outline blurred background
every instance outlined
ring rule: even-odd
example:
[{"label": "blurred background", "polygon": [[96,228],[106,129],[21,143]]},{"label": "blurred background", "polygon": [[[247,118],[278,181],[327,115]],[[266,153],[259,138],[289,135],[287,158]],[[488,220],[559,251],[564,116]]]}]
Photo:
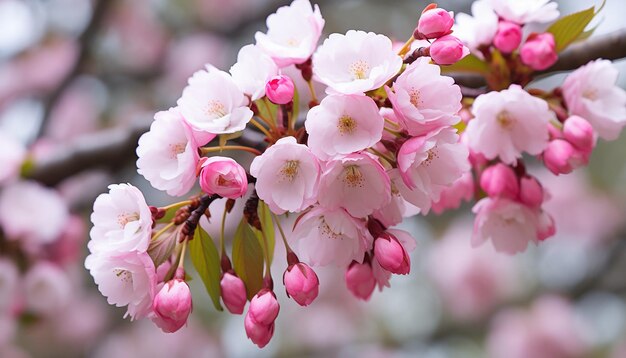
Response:
[{"label": "blurred background", "polygon": [[[264,0],[98,0],[0,0],[0,151],[7,152],[11,142],[29,146],[29,158],[23,174],[37,182],[24,182],[11,190],[13,207],[0,206],[0,224],[12,220],[30,224],[40,236],[62,221],[59,234],[44,243],[32,243],[21,249],[0,237],[0,357],[246,357],[271,356],[354,357],[626,357],[626,135],[616,142],[600,142],[589,167],[558,178],[538,169],[533,170],[553,195],[546,207],[556,219],[558,235],[514,258],[497,254],[488,245],[474,250],[469,245],[472,223],[470,205],[445,215],[409,218],[401,225],[418,240],[409,277],[393,276],[390,289],[375,293],[369,303],[357,301],[345,288],[342,269],[319,268],[320,296],[309,308],[301,309],[278,288],[281,310],[273,341],[260,351],[245,336],[242,317],[216,312],[197,277],[190,284],[194,293],[194,313],[188,326],[175,334],[165,335],[149,321],[131,322],[122,319],[125,310],[108,306],[83,267],[92,201],[109,183],[129,182],[141,188],[151,205],[164,205],[172,201],[136,174],[134,150],[138,136],[148,129],[154,112],[174,106],[190,74],[209,63],[228,71],[242,45],[254,42],[253,33],[265,30],[265,17],[290,1]],[[409,36],[426,1],[318,0],[326,25],[324,34],[360,29],[383,33],[401,42]],[[623,28],[626,1],[609,0],[597,20],[597,35]],[[596,5],[601,1],[557,1],[562,15]],[[439,6],[457,12],[468,12],[471,1],[439,1]],[[535,85],[550,88],[560,85],[564,75],[556,75]],[[626,61],[618,61],[620,87],[626,87]],[[275,278],[281,274],[285,264],[278,261],[274,266]]]}]

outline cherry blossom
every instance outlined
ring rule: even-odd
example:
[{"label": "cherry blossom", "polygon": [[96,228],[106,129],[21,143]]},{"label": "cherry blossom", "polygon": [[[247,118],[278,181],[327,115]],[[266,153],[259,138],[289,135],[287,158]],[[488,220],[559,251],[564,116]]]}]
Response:
[{"label": "cherry blossom", "polygon": [[318,199],[320,204],[330,209],[343,208],[354,217],[363,217],[369,215],[382,206],[388,203],[390,199],[390,182],[387,174],[382,166],[375,157],[364,152],[336,158],[326,163],[325,168],[320,180],[319,195]]},{"label": "cherry blossom", "polygon": [[295,251],[302,260],[307,262],[314,266],[323,266],[331,264],[338,266],[346,266],[353,261],[362,262],[366,250],[370,249],[373,241],[362,220],[356,219],[342,209],[327,209],[318,205],[306,213],[299,219],[291,236]]},{"label": "cherry blossom", "polygon": [[402,65],[402,58],[393,51],[391,40],[386,36],[369,32],[350,30],[345,35],[336,33],[329,36],[319,48],[313,57],[313,65],[314,73],[318,80],[328,86],[334,92],[346,94],[354,94],[363,93],[381,87],[399,71]]},{"label": "cherry blossom", "polygon": [[26,306],[29,311],[36,314],[49,315],[58,314],[64,307],[70,303],[73,288],[67,273],[57,266],[51,263],[43,261],[36,264],[27,272],[23,279],[23,287]]},{"label": "cherry blossom", "polygon": [[257,32],[255,35],[256,42],[259,47],[274,60],[279,67],[285,67],[292,64],[299,64],[304,62],[312,55],[315,50],[325,22],[321,15],[318,5],[312,6],[309,0],[294,0],[290,6],[283,6],[267,18],[267,25],[268,29],[267,33]]},{"label": "cherry blossom", "polygon": [[273,60],[267,55],[257,46],[251,44],[245,46],[240,49],[237,58],[237,62],[229,69],[233,80],[246,95],[250,96],[252,101],[262,98],[265,94],[265,89],[266,83],[269,79],[278,74],[278,68]]},{"label": "cherry blossom", "polygon": [[429,58],[421,58],[408,66],[402,74],[395,81],[392,88],[386,88],[390,100],[393,106],[394,112],[408,132],[414,136],[421,135],[444,126],[454,125],[460,121],[458,114],[461,108],[461,92],[459,86],[455,85],[452,77],[441,76],[439,66],[430,63]]},{"label": "cherry blossom", "polygon": [[217,194],[224,198],[229,198],[234,199],[242,197],[247,191],[248,184],[246,171],[241,165],[231,158],[218,156],[214,156],[209,158],[203,158],[200,164],[200,185],[203,191],[209,194]]},{"label": "cherry blossom", "polygon": [[461,39],[469,48],[472,52],[482,57],[478,50],[479,46],[488,45],[492,42],[498,30],[498,16],[494,11],[489,0],[477,0],[472,3],[471,8],[471,16],[464,13],[457,13],[456,20],[453,30],[454,35]]},{"label": "cherry blossom", "polygon": [[512,0],[487,0],[497,14],[506,20],[523,25],[524,24],[533,22],[544,23],[550,22],[559,17],[558,4],[550,0],[528,0],[524,1]]},{"label": "cherry blossom", "polygon": [[329,95],[322,100],[320,104],[309,111],[305,123],[305,127],[309,135],[307,144],[318,158],[326,160],[333,156],[340,154],[348,154],[365,149],[372,146],[382,138],[384,119],[380,116],[378,108],[371,98],[359,95]]},{"label": "cherry blossom", "polygon": [[193,74],[177,103],[180,111],[184,118],[194,129],[215,134],[231,133],[243,130],[254,114],[247,106],[248,100],[229,74],[207,65],[207,70],[201,70]]},{"label": "cherry blossom", "polygon": [[149,131],[140,137],[137,149],[138,158],[137,163],[138,173],[142,175],[157,189],[166,191],[169,195],[178,196],[186,194],[196,182],[196,176],[195,171],[199,160],[198,147],[205,144],[216,136],[212,134],[193,131],[183,119],[177,108],[172,108],[167,111],[162,111],[157,113]]},{"label": "cherry blossom", "polygon": [[609,60],[595,60],[581,67],[569,75],[565,80],[562,87],[563,95],[570,114],[579,116],[589,121],[599,136],[606,140],[616,140],[626,123],[626,91],[616,85],[618,71]]},{"label": "cherry blossom", "polygon": [[146,252],[151,237],[152,227],[152,214],[141,192],[135,187],[129,184],[109,185],[109,193],[102,194],[94,201],[94,210],[91,216],[91,220],[94,225],[90,232],[91,240],[88,245],[91,252],[117,252],[124,253],[133,251]]},{"label": "cherry blossom", "polygon": [[548,104],[543,100],[530,95],[518,85],[511,85],[508,89],[497,92],[491,92],[477,97],[472,108],[472,114],[476,117],[469,122],[466,130],[467,142],[470,149],[483,155],[488,159],[498,158],[507,164],[514,164],[523,152],[535,155],[541,153],[546,147],[548,143],[548,122],[556,116],[548,109]]},{"label": "cherry blossom", "polygon": [[265,151],[262,155],[255,158],[250,166],[251,175],[257,178],[256,189],[258,195],[270,208],[275,213],[284,213],[285,211],[296,212],[303,210],[317,201],[317,193],[320,175],[320,165],[317,158],[313,155],[307,146],[297,143],[294,137],[286,137],[279,140]]}]

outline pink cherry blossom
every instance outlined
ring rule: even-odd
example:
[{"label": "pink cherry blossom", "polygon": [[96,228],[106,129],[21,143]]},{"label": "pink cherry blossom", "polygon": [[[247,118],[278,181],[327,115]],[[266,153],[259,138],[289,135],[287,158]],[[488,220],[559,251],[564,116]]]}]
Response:
[{"label": "pink cherry blossom", "polygon": [[278,74],[278,68],[272,59],[267,55],[257,46],[251,44],[243,47],[239,50],[237,61],[230,69],[233,80],[245,94],[250,96],[252,101],[262,98],[266,92],[265,87],[268,80]]},{"label": "pink cherry blossom", "polygon": [[544,100],[534,97],[517,85],[511,85],[509,89],[498,92],[491,92],[477,97],[472,108],[472,112],[475,118],[470,121],[466,129],[467,143],[470,149],[483,155],[488,159],[494,159],[498,156],[505,164],[514,164],[523,152],[535,155],[541,153],[548,144],[548,121],[556,116],[549,110],[548,105]]},{"label": "pink cherry blossom", "polygon": [[231,158],[218,156],[215,156],[207,158],[203,158],[200,164],[200,185],[203,191],[208,194],[217,194],[224,198],[236,199],[242,197],[247,191],[248,184],[246,171],[241,165]]},{"label": "pink cherry blossom", "polygon": [[411,138],[403,144],[398,153],[398,167],[403,181],[398,184],[398,188],[403,197],[412,204],[420,208],[422,213],[426,214],[430,210],[431,202],[439,200],[441,193],[445,188],[449,187],[465,173],[469,170],[468,151],[466,147],[459,142],[459,138],[454,129],[447,128],[436,131],[423,136]]},{"label": "pink cherry blossom", "polygon": [[543,23],[547,23],[552,21],[559,17],[558,4],[549,0],[527,0],[523,1],[513,0],[487,0],[497,14],[506,20],[517,23],[521,25],[532,22]]},{"label": "pink cherry blossom", "polygon": [[246,291],[244,282],[235,274],[226,272],[223,276],[220,282],[222,300],[228,311],[234,314],[242,314],[247,301]]},{"label": "pink cherry blossom", "polygon": [[590,151],[586,152],[580,151],[567,141],[562,139],[555,139],[549,143],[548,147],[543,151],[542,158],[545,166],[553,173],[557,175],[562,174],[567,174],[571,172],[576,168],[580,167],[587,164],[589,159]]},{"label": "pink cherry blossom", "polygon": [[138,173],[144,176],[154,188],[166,191],[169,195],[178,196],[186,194],[192,188],[196,181],[196,168],[198,164],[199,156],[197,148],[213,139],[215,135],[203,132],[193,131],[183,119],[177,108],[172,108],[167,111],[162,111],[155,114],[155,120],[151,126],[150,131],[141,136],[138,143],[137,152],[138,158],[137,163]]},{"label": "pink cherry blossom", "polygon": [[566,119],[563,125],[563,137],[578,149],[585,152],[590,151],[595,147],[596,137],[592,126],[588,121],[581,117],[575,115]]},{"label": "pink cherry blossom", "polygon": [[244,322],[244,327],[247,335],[250,340],[260,348],[264,347],[268,344],[272,337],[274,332],[275,326],[274,322],[268,325],[264,325],[259,323],[255,321],[251,314],[248,312],[245,317]]},{"label": "pink cherry blossom", "polygon": [[51,316],[60,312],[70,303],[74,289],[67,273],[57,266],[48,262],[42,261],[30,268],[23,279],[23,285],[26,309],[31,312],[37,314]]},{"label": "pink cherry blossom", "polygon": [[298,221],[290,238],[293,243],[294,250],[300,258],[314,266],[323,266],[331,264],[338,266],[346,266],[353,261],[361,262],[366,251],[371,248],[373,239],[367,230],[363,221],[352,217],[344,209],[327,209],[318,205],[304,214]]},{"label": "pink cherry blossom", "polygon": [[487,349],[490,357],[494,358],[503,356],[514,358],[534,357],[539,358],[571,358],[588,356],[587,345],[585,341],[584,328],[580,326],[574,308],[570,302],[558,296],[543,296],[534,301],[529,310],[515,309],[506,310],[496,316],[492,323],[487,339]]},{"label": "pink cherry blossom", "polygon": [[491,197],[501,196],[515,199],[519,193],[519,182],[516,174],[511,167],[508,166],[501,163],[498,163],[485,169],[480,176],[480,185],[487,195]]},{"label": "pink cherry blossom", "polygon": [[58,239],[69,217],[69,213],[67,203],[55,190],[47,188],[35,182],[27,181],[21,181],[6,186],[0,193],[0,225],[7,238],[13,240],[20,240],[24,245],[33,246],[50,243]]},{"label": "pink cherry blossom", "polygon": [[262,325],[269,326],[276,320],[280,310],[280,306],[274,293],[267,289],[263,289],[251,299],[248,314],[254,321]]},{"label": "pink cherry blossom", "polygon": [[254,114],[247,105],[248,101],[243,92],[236,84],[230,75],[209,65],[206,70],[201,70],[193,74],[177,103],[180,111],[184,118],[194,129],[215,134],[233,133],[244,129]]},{"label": "pink cherry blossom", "polygon": [[544,200],[546,194],[543,188],[537,179],[531,176],[525,176],[520,179],[520,187],[519,198],[521,202],[527,205],[532,208],[536,208],[540,207]]},{"label": "pink cherry blossom", "polygon": [[320,180],[318,202],[329,209],[343,208],[354,217],[365,217],[389,202],[391,198],[390,183],[389,177],[382,166],[373,155],[363,152],[336,158],[326,163],[325,168]]},{"label": "pink cherry blossom", "polygon": [[369,32],[350,30],[344,35],[335,33],[330,35],[319,48],[313,57],[313,68],[316,79],[327,85],[332,91],[345,94],[354,94],[363,93],[381,87],[399,71],[402,65],[402,58],[393,51],[391,40],[385,36]]},{"label": "pink cherry blossom", "polygon": [[313,302],[317,296],[319,291],[319,280],[317,274],[306,264],[299,262],[299,263],[289,266],[283,274],[283,280],[287,294],[297,302],[300,306],[307,306]]},{"label": "pink cherry blossom", "polygon": [[118,252],[122,253],[134,251],[146,252],[151,238],[152,226],[152,215],[143,195],[137,188],[129,184],[109,185],[109,193],[100,194],[94,203],[94,210],[91,216],[91,220],[94,225],[90,232],[91,240],[88,245],[91,252]]},{"label": "pink cherry blossom", "polygon": [[26,149],[23,144],[16,140],[7,133],[0,131],[0,143],[2,143],[2,149],[0,152],[0,167],[3,169],[0,172],[0,185],[17,177],[20,171],[23,162],[26,156]]},{"label": "pink cherry blossom", "polygon": [[431,204],[431,208],[434,213],[440,214],[447,210],[459,208],[463,201],[469,201],[474,197],[475,189],[473,176],[471,170],[463,174],[460,178],[453,182],[451,186],[442,190],[439,199]]},{"label": "pink cherry blossom", "polygon": [[19,291],[19,287],[20,285],[18,268],[14,262],[4,257],[0,257],[0,317],[5,312],[9,312],[17,302]]},{"label": "pink cherry blossom", "polygon": [[459,61],[469,54],[469,50],[460,39],[452,35],[446,35],[435,40],[430,46],[429,51],[430,56],[434,62],[440,65],[451,65]]},{"label": "pink cherry blossom", "polygon": [[311,152],[307,146],[297,143],[294,137],[286,137],[280,139],[260,156],[255,157],[250,167],[251,175],[257,178],[256,189],[259,198],[267,204],[274,213],[281,214],[286,211],[299,212],[316,202],[320,175],[320,165],[318,160]]},{"label": "pink cherry blossom", "polygon": [[380,116],[378,108],[373,100],[367,96],[357,95],[329,95],[321,101],[319,105],[314,107],[308,112],[305,124],[308,135],[308,145],[313,153],[321,159],[327,159],[338,154],[348,154],[365,149],[374,145],[382,138],[384,119]]},{"label": "pink cherry blossom", "polygon": [[449,34],[454,23],[453,13],[441,8],[433,8],[422,13],[418,22],[417,30],[422,37],[430,39],[434,38],[438,38],[443,36]]},{"label": "pink cherry blossom", "polygon": [[440,75],[440,67],[430,63],[429,58],[420,58],[408,66],[394,83],[392,89],[386,88],[388,96],[393,106],[394,112],[408,132],[414,136],[421,135],[444,126],[454,125],[460,121],[458,114],[461,108],[461,92],[459,86],[455,85],[453,78]]},{"label": "pink cherry blossom", "polygon": [[288,76],[284,75],[278,75],[269,79],[266,84],[265,91],[267,98],[273,103],[281,105],[282,104],[286,104],[292,101],[294,97],[294,83],[292,79]]},{"label": "pink cherry blossom", "polygon": [[127,306],[127,315],[133,320],[145,317],[151,312],[156,289],[156,274],[154,265],[148,254],[134,251],[120,254],[93,253],[86,258],[85,266],[90,272],[101,293],[106,297],[109,304],[119,307]]},{"label": "pink cherry blossom", "polygon": [[599,136],[606,140],[613,140],[617,139],[622,129],[626,124],[626,91],[615,84],[619,74],[617,69],[609,60],[595,60],[581,67],[570,74],[562,84],[563,96],[570,114],[579,116],[589,121]]},{"label": "pink cherry blossom", "polygon": [[501,52],[506,53],[510,53],[517,49],[520,44],[522,40],[522,27],[518,24],[504,20],[499,22],[498,27],[498,31],[495,36],[493,41],[496,48],[498,48]]},{"label": "pink cherry blossom", "polygon": [[477,49],[482,46],[490,45],[498,29],[498,16],[494,11],[488,0],[477,0],[471,4],[471,16],[464,13],[458,13],[456,16],[456,21],[453,27],[454,34],[466,44],[473,54],[483,57]]},{"label": "pink cherry blossom", "polygon": [[387,172],[390,179],[391,195],[391,199],[388,204],[385,205],[376,210],[372,215],[386,227],[394,226],[400,224],[405,217],[409,217],[419,213],[420,209],[407,201],[403,198],[399,190],[399,185],[403,185],[398,169],[392,169]]},{"label": "pink cherry blossom", "polygon": [[165,283],[161,289],[154,298],[153,305],[155,316],[153,320],[157,326],[167,333],[172,333],[177,331],[184,326],[187,322],[188,317],[192,309],[192,299],[190,289],[186,282],[182,279],[175,278]]},{"label": "pink cherry blossom", "polygon": [[368,301],[376,286],[377,282],[374,276],[371,264],[367,262],[365,263],[359,263],[355,261],[350,264],[350,265],[346,271],[345,276],[346,285],[350,292],[357,298]]},{"label": "pink cherry blossom", "polygon": [[255,35],[257,46],[260,48],[274,60],[279,67],[284,67],[294,64],[299,64],[304,62],[312,55],[315,50],[325,22],[321,15],[318,5],[312,6],[309,0],[294,0],[290,6],[283,6],[267,18],[267,25],[268,29],[267,33],[257,32]]},{"label": "pink cherry blossom", "polygon": [[375,259],[381,266],[381,267],[390,272],[396,274],[408,274],[410,271],[410,259],[405,249],[395,237],[390,235],[386,235],[377,238],[374,242],[374,247]]},{"label": "pink cherry blossom", "polygon": [[551,66],[559,59],[556,50],[556,45],[554,37],[551,33],[547,32],[546,33],[536,34],[531,34],[523,45],[520,50],[520,57],[523,63],[535,70],[539,71],[548,69]]},{"label": "pink cherry blossom", "polygon": [[472,210],[476,215],[474,226],[474,231],[472,237],[472,245],[477,246],[482,244],[489,239],[496,251],[511,254],[522,252],[527,248],[529,242],[537,243],[539,239],[540,234],[544,233],[545,228],[542,223],[538,212],[522,204],[506,198],[484,198],[474,205]]}]

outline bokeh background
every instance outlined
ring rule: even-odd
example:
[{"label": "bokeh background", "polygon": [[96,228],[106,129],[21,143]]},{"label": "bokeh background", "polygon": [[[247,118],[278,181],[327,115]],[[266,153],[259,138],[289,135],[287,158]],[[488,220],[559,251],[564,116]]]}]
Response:
[{"label": "bokeh background", "polygon": [[[56,246],[57,268],[39,267],[40,281],[31,278],[38,275],[22,271],[14,283],[9,278],[6,259],[15,260],[10,247],[0,244],[0,299],[17,291],[26,312],[16,320],[0,312],[0,357],[257,357],[261,356],[363,357],[626,357],[626,134],[619,141],[599,144],[589,167],[559,178],[531,167],[553,194],[547,208],[556,218],[558,235],[516,257],[498,255],[488,246],[473,250],[469,244],[472,222],[469,205],[445,215],[410,218],[401,225],[418,239],[410,276],[393,276],[390,289],[375,293],[369,303],[355,300],[345,288],[342,269],[320,268],[321,295],[310,307],[302,309],[277,289],[282,306],[273,341],[260,351],[245,336],[242,317],[215,312],[198,278],[191,280],[195,310],[188,326],[175,334],[165,335],[150,322],[123,321],[124,310],[108,306],[83,267],[89,224],[88,218],[94,198],[111,183],[129,182],[141,188],[152,205],[163,205],[171,201],[136,174],[134,149],[138,136],[148,127],[154,112],[174,106],[190,74],[208,62],[227,71],[241,46],[253,42],[254,31],[265,30],[264,18],[288,0],[100,0],[0,0],[0,132],[31,147],[30,177],[57,190],[73,214]],[[403,42],[412,32],[419,13],[428,2],[415,0],[317,0],[326,22],[325,34],[357,29],[379,32]],[[608,0],[596,23],[598,35],[622,28],[626,1]],[[24,219],[36,226],[49,224],[52,209],[34,198],[19,198],[18,205],[41,208]],[[561,14],[567,14],[599,3],[600,1],[558,1]],[[471,1],[439,1],[440,6],[456,12],[468,12]],[[547,88],[558,86],[564,75],[557,75],[535,84]],[[626,61],[615,62],[622,72],[619,86],[626,86]],[[281,276],[285,263],[275,262],[274,278]]]}]

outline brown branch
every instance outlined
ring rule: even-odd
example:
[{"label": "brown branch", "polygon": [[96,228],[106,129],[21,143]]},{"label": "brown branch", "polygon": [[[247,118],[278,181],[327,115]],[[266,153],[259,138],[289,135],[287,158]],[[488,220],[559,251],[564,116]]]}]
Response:
[{"label": "brown branch", "polygon": [[[573,70],[595,59],[602,58],[610,60],[616,60],[626,58],[626,27],[611,33],[595,37],[583,42],[573,44],[570,47],[560,54],[559,59],[550,69],[537,73],[541,76],[556,72],[567,71]],[[480,75],[464,73],[458,73],[451,76],[455,78],[456,83],[465,87],[472,88],[478,88],[486,85],[485,78]]]}]

